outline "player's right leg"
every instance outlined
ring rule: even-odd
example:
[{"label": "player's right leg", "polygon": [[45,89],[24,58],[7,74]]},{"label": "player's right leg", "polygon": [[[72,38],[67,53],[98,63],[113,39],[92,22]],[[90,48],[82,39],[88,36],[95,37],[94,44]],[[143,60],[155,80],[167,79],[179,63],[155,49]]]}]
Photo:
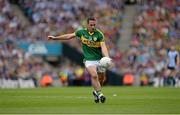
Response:
[{"label": "player's right leg", "polygon": [[101,85],[102,87],[106,79],[106,69],[108,69],[98,64],[97,67],[98,78]]},{"label": "player's right leg", "polygon": [[99,73],[98,71],[98,78],[101,86],[103,86],[106,80],[106,73],[105,72]]},{"label": "player's right leg", "polygon": [[99,100],[100,98],[101,103],[104,103],[106,99],[106,98],[101,92],[98,96]]}]

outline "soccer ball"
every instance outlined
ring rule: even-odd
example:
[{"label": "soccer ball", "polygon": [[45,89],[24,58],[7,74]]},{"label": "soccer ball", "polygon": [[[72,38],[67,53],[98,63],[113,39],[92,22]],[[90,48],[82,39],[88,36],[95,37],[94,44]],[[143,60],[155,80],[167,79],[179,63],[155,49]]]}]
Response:
[{"label": "soccer ball", "polygon": [[108,57],[102,57],[99,62],[100,62],[100,66],[102,66],[106,68],[109,68],[112,64],[112,59]]}]

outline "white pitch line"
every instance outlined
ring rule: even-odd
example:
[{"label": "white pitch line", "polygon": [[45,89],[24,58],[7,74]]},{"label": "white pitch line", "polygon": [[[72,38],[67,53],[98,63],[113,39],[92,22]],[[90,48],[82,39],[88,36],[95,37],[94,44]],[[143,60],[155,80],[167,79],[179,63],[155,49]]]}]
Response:
[{"label": "white pitch line", "polygon": [[81,96],[12,96],[10,97],[17,98],[38,98],[36,99],[42,98],[46,98],[51,99],[56,98],[54,99],[58,98],[62,98],[75,99],[86,99],[90,98],[89,99],[94,97],[92,96],[93,97]]}]

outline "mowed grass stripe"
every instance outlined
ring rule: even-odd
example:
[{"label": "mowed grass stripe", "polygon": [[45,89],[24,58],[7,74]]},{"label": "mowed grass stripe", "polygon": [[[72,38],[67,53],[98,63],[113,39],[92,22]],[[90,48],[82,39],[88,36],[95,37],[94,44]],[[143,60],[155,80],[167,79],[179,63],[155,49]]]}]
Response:
[{"label": "mowed grass stripe", "polygon": [[180,89],[176,88],[169,88],[167,87],[163,88],[141,87],[104,87],[103,92],[107,98],[107,102],[103,104],[101,103],[97,104],[93,102],[92,89],[91,87],[62,87],[60,88],[47,88],[25,89],[0,89],[0,113],[46,113],[77,113],[75,114],[82,113],[103,113],[109,114],[114,113],[130,113],[128,114],[134,113],[138,114],[139,113],[146,113],[150,114],[155,113],[160,113],[175,114],[180,113]]}]

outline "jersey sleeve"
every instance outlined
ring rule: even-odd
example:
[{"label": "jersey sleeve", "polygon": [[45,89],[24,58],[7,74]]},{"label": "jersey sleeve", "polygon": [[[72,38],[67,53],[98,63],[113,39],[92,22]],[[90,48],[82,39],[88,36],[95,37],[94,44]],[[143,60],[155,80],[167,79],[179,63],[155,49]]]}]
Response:
[{"label": "jersey sleeve", "polygon": [[105,38],[103,33],[102,32],[100,39],[101,37],[100,41],[103,42],[105,41]]},{"label": "jersey sleeve", "polygon": [[105,40],[104,34],[99,30],[97,28],[97,30],[99,33],[100,42],[104,42]]}]

